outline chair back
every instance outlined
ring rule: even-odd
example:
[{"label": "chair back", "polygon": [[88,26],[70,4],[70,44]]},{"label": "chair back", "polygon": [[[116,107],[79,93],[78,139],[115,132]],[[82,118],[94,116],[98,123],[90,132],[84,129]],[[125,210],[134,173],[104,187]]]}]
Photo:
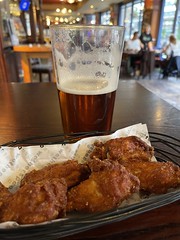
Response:
[{"label": "chair back", "polygon": [[178,72],[180,72],[180,56],[176,56],[176,64]]}]

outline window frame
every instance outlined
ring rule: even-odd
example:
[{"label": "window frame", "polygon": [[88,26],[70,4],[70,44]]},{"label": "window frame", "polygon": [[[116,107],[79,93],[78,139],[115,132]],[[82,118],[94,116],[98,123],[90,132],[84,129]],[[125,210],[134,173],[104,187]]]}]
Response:
[{"label": "window frame", "polygon": [[[160,10],[161,8],[160,20],[159,25],[159,29],[158,33],[156,46],[157,48],[161,48],[163,47],[162,36],[163,29],[164,15],[164,10],[166,2],[166,0],[162,0]],[[176,29],[178,22],[178,16],[180,19],[180,0],[177,0],[176,5],[176,9],[174,19],[173,21],[171,34],[177,35]],[[168,42],[168,36],[166,36],[167,40]],[[178,14],[179,11],[179,16]],[[180,39],[180,36],[179,37]]]},{"label": "window frame", "polygon": [[[134,6],[139,3],[142,4],[144,4],[145,0],[135,0],[128,2],[124,3],[120,3],[119,6],[119,15],[118,24],[120,25],[124,25],[126,28],[125,20],[127,15],[127,11],[128,7],[130,7],[129,5],[131,4],[131,14],[129,27],[128,32],[129,30],[128,34],[126,31],[125,34],[125,38],[126,40],[130,38],[132,35],[134,31],[136,31],[141,32],[143,16],[143,14],[139,13],[138,20],[138,26],[136,30],[133,29],[133,18],[134,10]],[[120,14],[123,13],[123,16]],[[122,12],[123,10],[124,8],[124,12]],[[124,16],[124,20],[123,18]]]}]

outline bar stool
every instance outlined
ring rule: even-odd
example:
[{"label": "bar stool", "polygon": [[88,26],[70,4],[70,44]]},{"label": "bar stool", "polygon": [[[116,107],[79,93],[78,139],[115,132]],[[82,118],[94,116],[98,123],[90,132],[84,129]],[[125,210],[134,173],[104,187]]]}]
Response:
[{"label": "bar stool", "polygon": [[53,67],[51,63],[41,63],[40,59],[36,59],[31,61],[31,65],[32,73],[35,73],[39,75],[39,81],[42,82],[42,74],[48,74],[48,79],[50,83],[52,80]]}]

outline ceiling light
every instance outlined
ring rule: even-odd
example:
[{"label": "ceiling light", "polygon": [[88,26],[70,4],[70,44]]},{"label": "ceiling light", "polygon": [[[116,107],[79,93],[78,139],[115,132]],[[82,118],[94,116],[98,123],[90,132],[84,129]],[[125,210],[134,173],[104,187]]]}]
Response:
[{"label": "ceiling light", "polygon": [[68,13],[72,13],[72,10],[70,9],[68,9]]},{"label": "ceiling light", "polygon": [[73,4],[75,1],[76,0],[67,0],[68,3]]},{"label": "ceiling light", "polygon": [[60,21],[62,24],[64,21],[64,20],[61,16]]},{"label": "ceiling light", "polygon": [[59,7],[58,9],[57,7],[56,12],[58,12],[59,14],[60,10]]},{"label": "ceiling light", "polygon": [[68,13],[67,12],[67,9],[65,8],[64,8],[60,11],[64,14]]},{"label": "ceiling light", "polygon": [[94,7],[94,5],[90,5],[90,8],[93,9]]}]

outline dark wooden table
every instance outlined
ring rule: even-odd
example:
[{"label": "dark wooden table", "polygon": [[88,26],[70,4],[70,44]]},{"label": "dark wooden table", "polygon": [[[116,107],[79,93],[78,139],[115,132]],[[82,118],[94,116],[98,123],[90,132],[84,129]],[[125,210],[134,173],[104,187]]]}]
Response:
[{"label": "dark wooden table", "polygon": [[[53,135],[62,132],[62,126],[56,87],[54,83],[0,83],[0,144],[16,139],[20,139],[35,136],[40,136]],[[179,138],[180,134],[180,111],[179,111],[144,88],[135,81],[120,81],[115,105],[115,109],[112,126],[112,130],[114,130],[141,122],[147,124],[149,131],[163,133]],[[180,240],[180,200],[168,205],[116,223],[110,224],[62,239],[98,239],[109,240],[113,239],[140,240],[144,239],[149,240]]]}]

